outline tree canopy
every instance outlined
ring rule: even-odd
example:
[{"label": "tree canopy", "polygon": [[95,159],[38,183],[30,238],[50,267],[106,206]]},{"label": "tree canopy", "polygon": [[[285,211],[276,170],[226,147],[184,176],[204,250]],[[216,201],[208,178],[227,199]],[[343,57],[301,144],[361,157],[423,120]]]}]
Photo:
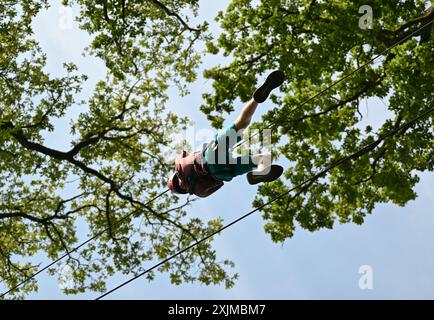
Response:
[{"label": "tree canopy", "polygon": [[[283,179],[260,187],[254,205],[258,207],[287,190],[289,185],[297,185],[327,166],[332,161],[353,153],[376,140],[377,135],[385,133],[433,107],[434,59],[434,43],[431,25],[421,28],[434,18],[434,5],[423,1],[320,1],[310,0],[288,1],[262,1],[258,4],[249,0],[233,0],[225,12],[220,12],[217,17],[224,31],[217,40],[208,42],[209,52],[216,53],[221,52],[233,60],[227,65],[209,68],[204,75],[213,80],[213,92],[204,94],[205,103],[201,107],[215,127],[220,127],[225,113],[233,112],[233,102],[237,97],[247,101],[259,75],[273,69],[284,70],[288,79],[282,90],[284,94],[274,97],[275,108],[262,118],[264,123],[274,123],[273,142],[279,145],[277,154],[291,163]],[[418,123],[417,127],[410,128],[383,142],[369,153],[352,160],[286,198],[281,199],[264,208],[265,229],[276,243],[292,237],[296,225],[311,231],[333,227],[336,221],[343,223],[351,222],[362,224],[366,215],[372,212],[377,203],[392,202],[401,206],[416,198],[414,187],[419,180],[417,172],[432,171],[434,163],[433,125],[431,115]],[[359,108],[362,100],[372,97],[388,98],[389,119],[374,133],[372,126],[357,126],[364,118]],[[378,61],[372,63],[324,94],[300,108],[295,108],[334,81],[350,73],[396,43],[400,43]],[[367,4],[373,8],[373,29],[359,28],[359,8]]]},{"label": "tree canopy", "polygon": [[[171,144],[171,135],[184,129],[189,120],[167,110],[168,89],[175,85],[181,95],[188,94],[188,85],[196,81],[202,55],[222,54],[228,58],[228,65],[206,66],[205,77],[212,80],[212,90],[203,94],[202,110],[215,128],[221,127],[224,117],[234,110],[235,99],[247,101],[261,76],[274,69],[283,70],[288,78],[279,95],[271,97],[276,107],[264,116],[262,123],[274,123],[273,141],[278,147],[275,154],[290,163],[282,179],[259,187],[253,206],[257,207],[321,170],[335,159],[352,153],[433,106],[434,60],[434,42],[431,25],[410,37],[411,33],[433,19],[434,6],[424,1],[398,1],[232,0],[228,8],[215,16],[223,31],[218,37],[210,32],[207,20],[194,25],[191,20],[201,20],[198,0],[146,0],[142,1],[90,0],[63,1],[66,6],[76,5],[81,9],[77,19],[81,28],[93,37],[85,53],[103,60],[106,67],[105,79],[97,84],[91,97],[84,102],[76,98],[88,79],[74,63],[65,62],[63,77],[54,77],[45,71],[47,57],[36,40],[31,22],[50,6],[49,0],[0,0],[0,277],[5,288],[13,288],[40,268],[31,258],[43,253],[52,261],[79,244],[77,224],[85,222],[91,236],[109,227],[108,231],[65,260],[72,271],[74,285],[63,290],[72,295],[88,290],[104,291],[106,279],[115,273],[137,274],[144,270],[145,263],[164,259],[223,226],[221,218],[205,221],[187,216],[186,207],[192,202],[166,193],[155,201],[150,201],[166,187],[166,180],[174,166],[163,160],[162,150]],[[418,172],[432,171],[434,164],[433,115],[384,141],[369,153],[352,160],[298,191],[262,209],[266,232],[277,242],[283,242],[294,234],[296,225],[311,231],[332,227],[336,222],[361,224],[378,203],[390,201],[401,206],[416,198],[414,188],[419,179]],[[171,283],[196,282],[233,286],[238,275],[232,272],[233,262],[217,258],[211,239],[161,266],[158,271],[170,274]],[[364,119],[359,109],[361,100],[371,97],[388,98],[389,117],[379,129],[357,126]],[[47,142],[56,127],[57,120],[66,116],[73,109],[80,113],[67,129],[73,139],[61,149],[51,148]],[[396,43],[396,47],[385,54],[382,60],[371,64],[302,108],[293,109],[335,80],[349,73]],[[359,29],[359,8],[365,4],[373,7],[373,29]],[[7,297],[23,297],[38,289],[37,279],[32,279]],[[155,272],[149,272],[146,278],[154,280]],[[206,44],[206,53],[199,50],[200,44]],[[252,126],[261,129],[261,122]],[[120,224],[113,224],[127,216]]]},{"label": "tree canopy", "polygon": [[[198,8],[197,0],[175,1],[75,1],[81,9],[78,19],[81,27],[94,37],[87,52],[103,60],[107,68],[106,80],[98,82],[89,101],[76,101],[75,97],[87,80],[72,63],[65,64],[65,77],[54,78],[45,72],[46,56],[36,41],[31,28],[31,21],[50,4],[45,1],[0,1],[0,191],[0,277],[8,288],[12,288],[37,270],[41,266],[21,262],[40,252],[45,252],[49,259],[55,259],[78,244],[76,225],[77,220],[87,223],[90,235],[96,234],[125,216],[129,217],[80,251],[68,257],[67,262],[74,278],[74,286],[65,289],[65,293],[78,293],[87,290],[105,291],[105,279],[117,272],[136,274],[143,270],[146,261],[165,258],[221,226],[220,218],[203,223],[200,219],[186,217],[185,207],[190,201],[182,202],[168,193],[149,203],[166,185],[166,180],[173,167],[162,158],[161,150],[171,143],[170,134],[183,128],[188,121],[166,110],[167,90],[171,84],[177,85],[182,93],[186,91],[186,83],[194,81],[200,56],[194,49],[195,42],[207,38],[207,24],[189,25],[189,16],[195,15]],[[229,261],[217,260],[215,252],[208,242],[162,266],[159,270],[169,273],[172,283],[199,281],[206,284],[223,283],[230,288],[236,275],[228,275],[225,269],[233,264]],[[80,115],[71,125],[70,130],[73,140],[61,150],[52,149],[44,143],[55,127],[55,120],[65,115],[70,108],[78,108]],[[37,289],[37,283],[34,279],[13,292],[19,297]],[[65,189],[75,189],[75,194],[65,194]],[[155,273],[148,273],[148,279],[153,279]],[[178,14],[184,10],[188,15]]]}]

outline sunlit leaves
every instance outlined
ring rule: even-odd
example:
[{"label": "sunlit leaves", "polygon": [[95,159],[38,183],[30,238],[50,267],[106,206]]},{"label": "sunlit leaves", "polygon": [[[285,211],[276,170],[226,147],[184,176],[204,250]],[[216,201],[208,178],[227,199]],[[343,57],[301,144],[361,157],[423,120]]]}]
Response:
[{"label": "sunlit leaves", "polygon": [[[194,26],[188,15],[197,15],[198,0],[168,1],[149,0],[145,1],[62,1],[66,5],[78,4],[80,9],[78,20],[80,27],[91,35],[92,41],[86,52],[102,60],[107,68],[105,77],[98,83],[89,99],[83,102],[75,100],[88,79],[73,63],[65,64],[61,76],[45,73],[47,57],[38,45],[30,26],[37,13],[43,15],[47,2],[36,1],[0,1],[0,277],[4,282],[4,289],[14,287],[41,267],[26,261],[38,261],[45,256],[52,261],[70,251],[61,263],[50,269],[50,274],[59,278],[59,284],[64,293],[75,294],[91,290],[104,292],[106,279],[118,272],[136,275],[153,263],[168,257],[222,226],[220,219],[204,221],[187,217],[184,209],[192,200],[183,201],[167,193],[151,203],[147,203],[166,188],[167,177],[174,167],[163,158],[162,150],[171,146],[173,134],[186,127],[190,121],[166,110],[168,88],[177,86],[181,95],[188,93],[187,84],[194,81],[201,57],[196,47],[202,41],[209,39],[206,21]],[[208,284],[222,284],[231,287],[237,276],[227,272],[234,264],[219,259],[211,244],[207,241],[164,265],[159,271],[168,273],[173,284],[198,281]],[[37,290],[37,280],[32,280],[6,297],[24,297],[27,293]],[[71,252],[80,241],[97,234],[101,235],[76,252]],[[149,272],[145,278],[153,280],[158,272]],[[58,150],[51,148],[53,141],[63,146]],[[78,115],[68,122],[71,109]],[[53,132],[62,132],[59,141]],[[71,124],[62,127],[59,123]]]},{"label": "sunlit leaves", "polygon": [[[434,39],[428,28],[417,36],[407,37],[422,25],[421,18],[426,9],[424,1],[370,1],[374,14],[374,29],[363,30],[358,27],[358,8],[367,3],[360,1],[313,1],[309,0],[287,1],[280,0],[268,1],[233,0],[225,12],[220,12],[217,17],[224,31],[218,39],[206,44],[210,54],[220,53],[231,58],[229,64],[206,69],[205,76],[213,81],[213,91],[204,94],[205,102],[201,108],[214,127],[220,127],[226,114],[233,111],[236,98],[247,101],[257,85],[258,79],[277,67],[286,73],[287,81],[273,101],[277,106],[262,117],[265,124],[273,123],[275,141],[286,141],[277,148],[281,156],[290,161],[283,180],[261,187],[253,206],[257,207],[318,172],[332,162],[373,142],[378,136],[400,125],[433,106],[433,91]],[[282,242],[293,235],[296,225],[311,231],[333,227],[334,222],[363,224],[366,214],[372,213],[376,204],[389,201],[402,206],[417,197],[413,189],[418,181],[417,171],[433,170],[433,150],[432,116],[420,121],[418,125],[387,140],[373,151],[335,169],[324,178],[264,208],[265,230],[275,242]],[[378,130],[371,125],[364,127],[359,124],[368,115],[360,102],[368,98],[383,99],[387,97],[389,101],[388,109],[390,117]],[[379,59],[356,73],[342,83],[306,104],[304,102],[338,79],[350,73],[398,41],[402,43]]]}]

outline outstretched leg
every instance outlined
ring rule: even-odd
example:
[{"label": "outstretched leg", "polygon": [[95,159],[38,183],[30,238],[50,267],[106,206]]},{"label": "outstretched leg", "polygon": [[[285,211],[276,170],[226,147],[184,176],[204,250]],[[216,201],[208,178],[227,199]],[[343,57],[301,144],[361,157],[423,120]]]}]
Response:
[{"label": "outstretched leg", "polygon": [[248,127],[251,122],[252,118],[253,115],[256,110],[258,103],[252,98],[244,107],[235,122],[235,123],[237,130],[242,130]]},{"label": "outstretched leg", "polygon": [[258,103],[263,103],[267,99],[271,92],[273,90],[281,85],[284,81],[284,75],[282,71],[276,70],[271,73],[264,82],[255,92],[252,99],[245,105],[241,113],[235,122],[238,131],[247,128],[251,121],[253,115],[256,110]]},{"label": "outstretched leg", "polygon": [[[276,180],[283,173],[283,168],[279,166],[271,164],[272,160],[270,154],[248,155],[232,158],[232,152],[234,147],[239,141],[240,137],[239,133],[250,125],[253,116],[259,104],[265,101],[274,89],[280,86],[284,80],[284,74],[280,71],[274,71],[269,75],[265,81],[255,92],[252,99],[246,103],[233,125],[220,132],[215,140],[213,152],[205,152],[205,157],[208,168],[213,176],[223,181],[231,181],[234,177],[248,173],[247,177],[250,184],[256,184],[260,182],[267,182]],[[228,159],[230,164],[235,164],[228,167]]]}]

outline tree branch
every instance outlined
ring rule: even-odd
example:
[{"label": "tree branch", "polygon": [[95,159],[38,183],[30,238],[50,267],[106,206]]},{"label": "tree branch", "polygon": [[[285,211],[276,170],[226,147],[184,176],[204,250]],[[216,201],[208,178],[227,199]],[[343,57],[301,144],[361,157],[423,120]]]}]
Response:
[{"label": "tree branch", "polygon": [[198,33],[202,31],[199,29],[193,28],[188,25],[181,17],[181,16],[176,13],[172,11],[165,5],[161,2],[157,0],[151,0],[154,4],[162,9],[168,16],[172,16],[176,18],[184,27],[186,29],[192,32],[195,32]]},{"label": "tree branch", "polygon": [[293,121],[298,122],[299,122],[309,118],[317,117],[338,109],[349,103],[359,99],[362,95],[366,93],[371,89],[379,85],[384,80],[385,76],[384,75],[376,79],[373,83],[372,81],[368,81],[362,89],[358,92],[352,96],[348,98],[343,100],[339,100],[338,103],[335,104],[329,107],[323,111],[315,113],[307,114],[298,118]]},{"label": "tree branch", "polygon": [[425,24],[423,23],[428,22],[433,18],[434,14],[434,2],[422,15],[416,18],[410,20],[402,25],[397,29],[393,33],[398,34],[403,31],[416,24],[420,23]]},{"label": "tree branch", "polygon": [[[345,161],[353,160],[357,159],[366,154],[374,150],[383,142],[388,138],[384,136],[380,136],[377,140],[354,153],[348,157],[344,157],[338,160],[333,162],[333,165],[328,166],[328,167],[317,174],[307,183],[305,187],[293,197],[288,194],[288,203],[286,208],[288,208],[290,202],[297,196],[308,190],[311,185],[325,175],[335,167],[341,164]],[[398,129],[402,121],[402,115],[398,114],[394,124],[394,130]],[[400,131],[396,132],[389,136],[390,137],[403,134],[412,127],[411,125],[405,128]],[[381,155],[381,149],[380,152]]]},{"label": "tree branch", "polygon": [[103,0],[103,11],[104,19],[109,23],[111,23],[111,20],[108,14],[108,10],[107,6],[108,8],[107,0]]},{"label": "tree branch", "polygon": [[[418,24],[426,24],[434,19],[434,2],[422,15],[416,18],[410,20],[402,25],[397,29],[393,31],[388,30],[384,30],[382,34],[380,34],[380,40],[384,42],[387,46],[393,45],[400,42],[414,32],[410,28]],[[421,36],[421,42],[425,42],[429,40],[433,26],[432,24],[422,29],[417,33],[413,36]]]},{"label": "tree branch", "polygon": [[1,213],[0,216],[0,220],[6,219],[9,218],[24,218],[33,222],[35,222],[43,224],[47,223],[50,219],[51,218],[39,218],[23,212],[19,211],[13,211],[15,212]]}]

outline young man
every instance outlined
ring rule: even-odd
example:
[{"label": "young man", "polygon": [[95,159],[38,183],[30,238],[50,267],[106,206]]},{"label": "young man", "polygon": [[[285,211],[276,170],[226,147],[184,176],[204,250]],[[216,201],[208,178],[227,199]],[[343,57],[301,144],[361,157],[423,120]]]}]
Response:
[{"label": "young man", "polygon": [[248,182],[252,185],[263,182],[270,182],[279,178],[283,172],[283,167],[271,164],[272,160],[270,154],[265,154],[251,155],[236,157],[232,157],[233,146],[241,140],[240,130],[241,131],[247,128],[258,105],[266,100],[270,94],[272,90],[280,86],[284,80],[284,74],[280,71],[274,71],[268,76],[266,80],[255,92],[252,99],[247,103],[234,123],[230,126],[216,134],[214,140],[208,144],[201,150],[195,152],[189,155],[184,151],[182,155],[178,156],[175,161],[175,172],[169,180],[168,185],[171,191],[178,194],[194,194],[200,197],[207,197],[219,189],[224,185],[224,181],[230,181],[235,177],[240,175],[247,174]]}]

